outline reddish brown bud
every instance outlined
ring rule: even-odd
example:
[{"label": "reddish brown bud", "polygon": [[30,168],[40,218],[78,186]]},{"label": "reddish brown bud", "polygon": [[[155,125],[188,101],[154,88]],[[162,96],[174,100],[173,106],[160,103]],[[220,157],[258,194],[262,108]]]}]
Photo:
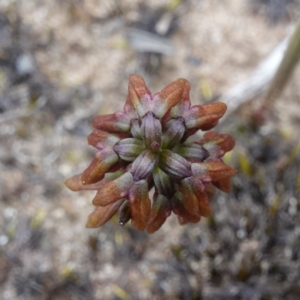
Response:
[{"label": "reddish brown bud", "polygon": [[226,134],[219,134],[213,131],[212,131],[205,134],[204,137],[199,143],[201,145],[208,151],[210,158],[216,159],[217,158],[222,157],[225,153],[230,151],[234,148],[235,144],[235,142],[231,136]]},{"label": "reddish brown bud", "polygon": [[132,115],[126,113],[120,112],[116,113],[102,116],[100,115],[94,118],[92,122],[92,126],[97,129],[99,129],[111,133],[128,132],[130,129],[130,121],[132,117]]},{"label": "reddish brown bud", "polygon": [[106,223],[107,221],[111,219],[113,215],[117,212],[119,208],[125,200],[126,199],[120,199],[120,200],[107,206],[103,207],[100,206],[96,207],[94,211],[89,215],[87,224],[86,225],[87,228],[92,228],[99,227]]},{"label": "reddish brown bud", "polygon": [[127,102],[132,104],[132,105],[136,111],[139,116],[139,117],[143,117],[149,111],[148,106],[148,102],[151,101],[151,94],[147,87],[146,86],[144,81],[142,77],[138,75],[132,75],[131,74],[128,88],[129,96]]},{"label": "reddish brown bud", "polygon": [[184,79],[178,79],[170,84],[166,87],[158,94],[154,95],[153,100],[154,104],[155,104],[152,109],[152,110],[154,114],[157,118],[162,118],[170,109],[181,101],[183,92],[183,89],[187,81]]},{"label": "reddish brown bud", "polygon": [[176,193],[176,195],[171,199],[172,207],[173,212],[180,217],[181,222],[182,222],[185,224],[189,222],[193,223],[197,223],[199,222],[201,217],[199,215],[191,214],[187,211],[183,204],[184,198],[183,200],[182,195],[179,194],[181,193]]},{"label": "reddish brown bud", "polygon": [[183,113],[183,116],[185,120],[186,127],[189,129],[203,129],[207,130],[215,126],[217,121],[223,116],[227,108],[227,106],[223,103],[218,102],[214,102],[214,103],[205,104],[203,105],[199,105],[191,107],[188,111]]},{"label": "reddish brown bud", "polygon": [[214,182],[213,183],[214,187],[215,186],[222,191],[228,193],[231,191],[231,183],[229,178],[227,178]]},{"label": "reddish brown bud", "polygon": [[164,196],[160,194],[154,196],[154,200],[151,211],[148,224],[147,227],[147,232],[149,233],[153,233],[159,229],[163,224],[167,218],[171,213],[171,204],[169,199]]},{"label": "reddish brown bud", "polygon": [[96,156],[87,169],[83,172],[81,177],[83,185],[95,183],[99,181],[103,178],[104,178],[105,173],[118,161],[118,157],[114,151],[110,150],[100,150],[96,155]]},{"label": "reddish brown bud", "polygon": [[213,162],[204,163],[207,168],[209,176],[213,182],[218,181],[229,178],[235,175],[237,172],[236,170],[230,167],[222,162],[215,161],[211,161]]},{"label": "reddish brown bud", "polygon": [[182,185],[183,188],[182,193],[185,201],[184,202],[185,207],[191,214],[195,214],[198,208],[198,214],[205,217],[209,216],[211,212],[211,207],[209,203],[209,199],[207,193],[205,184],[202,182],[201,178],[198,178],[194,176],[193,177],[183,180]]},{"label": "reddish brown bud", "polygon": [[101,130],[94,130],[88,137],[88,144],[93,146],[99,149],[101,149],[105,147],[111,147],[115,144],[120,140],[120,138],[114,135],[113,135]]},{"label": "reddish brown bud", "polygon": [[183,87],[183,91],[182,95],[181,100],[176,106],[172,107],[170,114],[170,117],[175,119],[182,116],[185,111],[189,110],[191,104],[189,96],[190,88],[190,83],[187,81],[185,81],[185,83]]},{"label": "reddish brown bud", "polygon": [[129,190],[133,183],[133,178],[131,174],[132,173],[125,173],[116,179],[108,182],[104,184],[104,186],[100,189],[96,195],[93,200],[93,204],[97,206],[105,206],[110,204],[118,200],[127,196]]},{"label": "reddish brown bud", "polygon": [[151,203],[149,199],[148,192],[148,185],[146,180],[141,180],[139,181],[134,183],[134,184],[131,188],[129,194],[129,198],[131,210],[131,222],[134,227],[139,230],[143,230],[145,229],[148,222],[149,217],[151,208]]}]

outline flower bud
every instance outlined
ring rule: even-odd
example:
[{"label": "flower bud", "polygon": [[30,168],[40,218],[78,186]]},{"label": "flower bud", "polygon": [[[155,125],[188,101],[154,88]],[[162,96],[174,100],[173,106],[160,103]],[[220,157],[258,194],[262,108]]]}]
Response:
[{"label": "flower bud", "polygon": [[237,172],[236,170],[232,168],[220,161],[210,161],[212,162],[197,163],[193,163],[192,166],[192,171],[194,175],[198,175],[202,178],[207,177],[209,177],[213,182],[222,180],[234,176]]},{"label": "flower bud", "polygon": [[143,136],[141,128],[140,120],[138,119],[132,119],[130,125],[131,123],[131,133],[134,138],[142,140],[143,138]]},{"label": "flower bud", "polygon": [[166,130],[163,136],[163,148],[166,148],[171,149],[177,144],[179,144],[185,132],[184,120],[183,118],[179,118],[177,119],[173,119],[169,120],[166,124]]},{"label": "flower bud", "polygon": [[117,212],[119,208],[125,200],[126,199],[121,199],[109,205],[104,207],[100,206],[96,207],[94,211],[88,216],[88,221],[86,225],[87,228],[92,228],[99,227],[106,223],[109,219],[110,220],[113,215]]},{"label": "flower bud", "polygon": [[166,149],[161,152],[160,157],[159,164],[160,162],[160,167],[163,171],[169,175],[174,177],[180,179],[187,177],[189,177],[192,175],[190,163],[183,157],[167,149]]},{"label": "flower bud", "polygon": [[205,186],[201,181],[201,179],[193,176],[194,177],[187,178],[182,181],[182,193],[184,200],[184,206],[189,213],[206,217],[210,215],[211,211],[211,206],[210,206],[208,197],[206,191]]},{"label": "flower bud", "polygon": [[160,194],[156,195],[155,194],[154,197],[153,203],[147,227],[147,232],[149,233],[153,233],[159,229],[171,213],[171,204],[169,199],[164,196]]},{"label": "flower bud", "polygon": [[185,124],[187,129],[197,129],[207,130],[215,126],[218,121],[224,114],[227,108],[226,104],[218,102],[214,102],[207,104],[194,106],[192,107],[187,111],[183,113],[183,116],[185,120]]},{"label": "flower bud", "polygon": [[104,184],[104,186],[100,189],[96,195],[93,200],[93,204],[97,206],[106,206],[118,200],[127,196],[129,190],[133,183],[133,179],[132,174],[127,172],[122,175],[116,179],[115,179]]},{"label": "flower bud", "polygon": [[177,118],[182,116],[184,112],[189,110],[191,105],[190,99],[189,97],[190,87],[190,83],[187,81],[185,81],[185,83],[183,87],[183,92],[181,98],[181,100],[176,106],[172,107],[171,111],[170,112],[170,117],[173,118]]},{"label": "flower bud", "polygon": [[141,180],[139,181],[134,183],[129,192],[128,198],[130,202],[131,212],[131,222],[134,227],[139,230],[143,230],[145,229],[148,222],[149,217],[151,208],[151,203],[149,199],[148,190],[148,185],[146,180]]},{"label": "flower bud", "polygon": [[191,214],[187,211],[183,204],[184,200],[182,196],[178,191],[171,199],[172,207],[173,212],[180,217],[180,224],[184,224],[188,222],[194,223],[198,223],[199,222],[201,218],[199,215]]},{"label": "flower bud", "polygon": [[88,137],[88,144],[93,146],[99,149],[102,149],[106,147],[111,147],[117,143],[119,140],[120,142],[120,138],[114,135],[101,130],[94,130]]},{"label": "flower bud", "polygon": [[83,185],[81,180],[82,174],[79,174],[72,177],[67,180],[66,181],[65,183],[68,188],[73,191],[88,190],[97,190],[101,189],[103,185],[107,182],[117,178],[123,174],[124,172],[121,170],[118,171],[113,173],[106,173],[104,177],[101,181],[96,183]]},{"label": "flower bud", "polygon": [[141,129],[144,137],[145,145],[148,149],[153,149],[151,150],[157,151],[160,149],[161,143],[162,129],[161,122],[155,117],[154,116],[152,112],[148,112],[144,118],[143,116]]},{"label": "flower bud", "polygon": [[213,131],[212,131],[205,134],[204,137],[199,143],[201,145],[207,150],[211,159],[216,159],[222,157],[225,153],[230,151],[234,148],[235,144],[235,142],[233,138],[229,135],[225,134],[219,134]]},{"label": "flower bud", "polygon": [[111,133],[128,132],[130,129],[130,121],[132,117],[132,115],[128,113],[119,112],[115,112],[117,113],[106,115],[100,115],[94,118],[92,122],[92,126],[97,129],[99,129]]},{"label": "flower bud", "polygon": [[187,81],[184,79],[178,79],[170,84],[166,87],[159,93],[153,96],[153,103],[152,110],[151,110],[157,118],[162,118],[170,109],[181,101],[182,97],[183,89]]},{"label": "flower bud", "polygon": [[134,138],[126,138],[117,143],[113,148],[115,152],[119,155],[120,158],[126,161],[134,161],[137,156],[144,150],[144,145],[142,141]]},{"label": "flower bud", "polygon": [[132,165],[131,168],[130,172],[132,173],[134,181],[139,181],[139,180],[147,178],[148,176],[152,171],[156,164],[158,160],[157,156],[149,150],[144,150],[135,160]]},{"label": "flower bud", "polygon": [[83,172],[81,177],[82,181],[82,184],[85,185],[95,183],[99,181],[103,178],[105,174],[118,160],[119,159],[115,152],[109,149],[105,149],[96,153],[95,157],[96,156],[87,169]]},{"label": "flower bud", "polygon": [[173,148],[172,151],[184,157],[194,161],[202,161],[206,159],[209,155],[208,151],[203,147],[199,145],[194,143],[189,143],[191,144],[185,143],[187,144],[180,144]]},{"label": "flower bud", "polygon": [[146,86],[144,81],[142,77],[138,75],[131,75],[130,78],[128,89],[128,98],[127,103],[131,103],[134,108],[136,111],[139,117],[144,117],[145,115],[149,110],[149,103],[151,100],[151,94],[147,87]]},{"label": "flower bud", "polygon": [[153,175],[155,186],[159,194],[161,194],[169,198],[171,198],[173,195],[175,191],[174,187],[169,176],[160,169],[161,168],[156,167],[154,170]]}]

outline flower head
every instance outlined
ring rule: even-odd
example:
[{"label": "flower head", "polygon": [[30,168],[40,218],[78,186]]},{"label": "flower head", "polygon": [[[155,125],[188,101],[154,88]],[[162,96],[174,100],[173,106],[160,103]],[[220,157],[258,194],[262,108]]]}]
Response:
[{"label": "flower head", "polygon": [[[66,180],[67,187],[74,191],[85,190],[97,190],[93,203],[96,207],[88,218],[87,227],[99,227],[108,221],[116,212],[120,209],[120,226],[130,221],[137,230],[147,230],[150,234],[159,229],[172,212],[176,214],[180,224],[197,223],[202,216],[207,217],[211,212],[210,202],[216,187],[225,192],[230,192],[230,177],[236,174],[235,170],[223,163],[221,157],[233,148],[235,143],[231,135],[219,134],[213,131],[205,133],[202,139],[195,142],[189,142],[188,138],[199,130],[205,131],[213,128],[226,111],[226,104],[217,102],[201,105],[191,106],[189,98],[190,83],[184,79],[179,79],[170,84],[160,92],[152,95],[139,75],[131,75],[129,81],[128,96],[123,111],[117,112],[113,114],[94,117],[92,124],[95,129],[88,137],[88,143],[97,149],[94,159],[83,173]],[[154,188],[153,196],[151,200],[148,192]]]}]

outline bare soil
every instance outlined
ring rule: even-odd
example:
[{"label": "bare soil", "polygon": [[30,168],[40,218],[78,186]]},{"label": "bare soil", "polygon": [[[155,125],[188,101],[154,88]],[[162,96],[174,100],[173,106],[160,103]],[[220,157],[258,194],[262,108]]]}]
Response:
[{"label": "bare soil", "polygon": [[[121,108],[126,98],[128,78],[133,72],[142,75],[153,92],[161,90],[167,84],[180,77],[188,79],[192,85],[191,97],[194,104],[211,101],[248,77],[262,60],[290,33],[300,14],[300,1],[200,0],[141,1],[79,0],[0,0],[0,300],[20,300],[143,299],[148,300],[199,299],[300,300],[300,145],[299,141],[300,107],[300,73],[298,68],[281,98],[276,101],[266,116],[254,109],[262,98],[256,99],[256,105],[246,105],[229,117],[217,130],[232,134],[236,140],[236,148],[225,158],[227,163],[240,171],[233,179],[233,188],[230,194],[218,193],[214,199],[212,216],[195,225],[180,226],[172,216],[158,232],[152,235],[136,231],[129,225],[121,228],[116,217],[99,229],[85,229],[87,215],[93,210],[91,192],[71,193],[64,185],[65,179],[83,170],[94,155],[94,150],[87,145],[86,137],[92,130],[90,123],[94,115],[110,113]],[[174,50],[171,54],[141,53],[127,37],[131,27],[163,36],[164,41],[157,46],[160,53],[165,44]]]}]

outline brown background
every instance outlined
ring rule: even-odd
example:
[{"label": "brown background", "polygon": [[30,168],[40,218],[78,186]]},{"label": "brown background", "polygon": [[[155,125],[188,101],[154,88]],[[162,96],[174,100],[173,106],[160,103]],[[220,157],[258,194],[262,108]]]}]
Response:
[{"label": "brown background", "polygon": [[[85,226],[87,216],[93,209],[91,203],[93,192],[71,193],[63,184],[65,179],[83,170],[94,155],[94,150],[86,145],[86,137],[91,131],[90,121],[97,113],[106,114],[121,108],[126,98],[128,76],[136,72],[144,77],[150,89],[155,92],[179,77],[187,78],[192,84],[191,98],[194,104],[204,103],[216,98],[250,76],[260,62],[292,31],[300,12],[300,1],[284,0],[226,0],[146,1],[77,0],[2,0],[0,7],[0,299],[73,299],[262,299],[300,299],[300,207],[299,202],[300,180],[299,154],[300,76],[298,68],[284,93],[267,112],[266,117],[256,110],[264,97],[257,99],[226,118],[218,130],[234,135],[237,145],[233,152],[225,158],[227,163],[240,170],[233,180],[233,192],[228,195],[218,193],[213,204],[213,215],[195,225],[179,226],[172,216],[159,231],[152,235],[135,231],[131,226],[119,227],[117,217],[99,229],[87,230]],[[163,35],[165,40],[156,47],[160,52],[166,43],[174,52],[168,55],[140,52],[128,37],[132,32],[130,27]],[[146,47],[140,38],[134,41]]]}]

